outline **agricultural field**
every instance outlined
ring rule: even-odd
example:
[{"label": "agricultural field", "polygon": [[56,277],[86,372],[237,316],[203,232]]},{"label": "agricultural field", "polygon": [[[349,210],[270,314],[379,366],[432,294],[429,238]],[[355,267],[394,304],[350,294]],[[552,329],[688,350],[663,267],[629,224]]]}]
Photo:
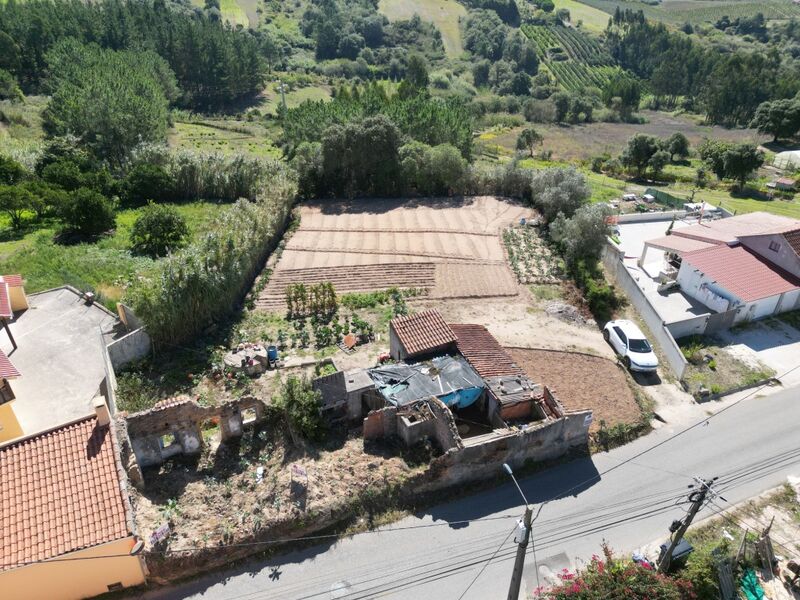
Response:
[{"label": "agricultural field", "polygon": [[469,199],[457,199],[332,201],[303,204],[300,209],[300,227],[289,240],[256,305],[266,310],[280,310],[284,307],[286,286],[291,283],[332,282],[338,293],[370,291],[394,287],[421,290],[430,298],[456,298],[510,296],[518,294],[518,286],[507,263],[500,232],[521,218],[535,216],[531,208],[492,197],[478,197]]},{"label": "agricultural field", "polygon": [[579,0],[584,4],[612,15],[616,8],[624,9],[642,10],[648,19],[679,25],[685,22],[695,23],[714,22],[725,14],[732,19],[739,17],[751,17],[760,11],[768,19],[780,20],[800,16],[800,6],[796,5],[790,0],[763,0],[759,2],[748,0],[665,0],[659,4],[652,5],[642,2],[623,0]]},{"label": "agricultural field", "polygon": [[270,142],[263,127],[257,124],[244,121],[237,121],[205,119],[197,122],[186,122],[176,121],[168,139],[170,147],[187,149],[202,152],[218,152],[224,154],[242,154],[259,157],[267,157],[276,158],[281,156],[281,151]]},{"label": "agricultural field", "polygon": [[590,32],[596,33],[600,33],[606,29],[608,21],[609,15],[603,11],[576,0],[554,0],[556,10],[562,9],[566,9],[570,11],[570,22],[576,27],[580,21],[580,26]]},{"label": "agricultural field", "polygon": [[560,86],[570,91],[576,91],[587,86],[595,86],[601,88],[618,70],[610,56],[599,41],[571,27],[525,25],[520,29],[534,42],[539,56]]},{"label": "agricultural field", "polygon": [[411,19],[415,13],[423,20],[431,22],[440,30],[447,55],[451,57],[458,57],[463,51],[459,19],[466,16],[467,12],[465,6],[454,0],[379,0],[379,11],[392,21]]}]

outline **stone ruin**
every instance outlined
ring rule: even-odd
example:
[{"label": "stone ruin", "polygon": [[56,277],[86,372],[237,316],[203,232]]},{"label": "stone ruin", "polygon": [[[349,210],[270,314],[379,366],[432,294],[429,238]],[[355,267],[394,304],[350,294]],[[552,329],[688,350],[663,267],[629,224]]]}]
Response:
[{"label": "stone ruin", "polygon": [[260,344],[243,343],[238,345],[236,349],[230,351],[223,357],[223,361],[225,368],[233,371],[241,371],[250,376],[254,376],[262,374],[270,368],[270,364],[267,347]]},{"label": "stone ruin", "polygon": [[127,450],[127,470],[132,483],[141,489],[144,485],[141,468],[156,466],[176,455],[198,455],[203,447],[202,425],[211,420],[219,422],[221,441],[242,436],[245,426],[260,421],[264,418],[265,404],[251,395],[235,400],[227,401],[218,406],[204,407],[188,397],[169,399],[158,403],[151,409],[128,415],[120,425],[127,432],[123,440],[123,450]]}]

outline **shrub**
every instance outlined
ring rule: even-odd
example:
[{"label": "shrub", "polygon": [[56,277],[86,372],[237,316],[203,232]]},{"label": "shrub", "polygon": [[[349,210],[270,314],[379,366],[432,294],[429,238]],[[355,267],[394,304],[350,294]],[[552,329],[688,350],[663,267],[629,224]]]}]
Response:
[{"label": "shrub", "polygon": [[119,410],[131,412],[135,412],[150,409],[157,400],[157,390],[153,384],[145,377],[139,373],[131,372],[126,372],[118,376],[117,381],[117,406]]},{"label": "shrub", "polygon": [[107,198],[95,191],[85,188],[80,188],[67,196],[60,208],[60,217],[68,231],[84,235],[92,236],[101,234],[113,228],[116,221],[113,204]]},{"label": "shrub", "polygon": [[291,426],[307,439],[314,440],[320,440],[324,435],[325,429],[321,414],[321,392],[313,389],[308,379],[290,375],[277,395],[273,397],[273,406],[283,411]]},{"label": "shrub", "polygon": [[141,204],[149,201],[162,202],[171,200],[174,194],[173,185],[173,180],[164,167],[160,165],[143,163],[135,166],[125,178],[124,189],[125,200],[132,204]]},{"label": "shrub", "polygon": [[615,310],[622,306],[624,300],[616,292],[614,288],[606,282],[601,271],[597,268],[596,263],[592,265],[583,260],[578,260],[569,268],[576,284],[583,292],[589,308],[598,322],[604,323],[610,320]]},{"label": "shrub", "polygon": [[539,597],[549,600],[582,600],[636,598],[648,598],[654,600],[693,600],[697,597],[690,582],[682,579],[671,578],[652,569],[633,562],[614,558],[609,547],[604,547],[604,560],[597,556],[593,557],[591,562],[583,572],[573,574],[566,571],[559,575],[561,582],[553,588],[542,593]]},{"label": "shrub", "polygon": [[154,258],[165,256],[168,252],[177,250],[185,246],[189,233],[189,229],[183,216],[173,206],[158,205],[152,203],[145,207],[134,223],[130,236],[131,249],[134,254],[144,255]]}]

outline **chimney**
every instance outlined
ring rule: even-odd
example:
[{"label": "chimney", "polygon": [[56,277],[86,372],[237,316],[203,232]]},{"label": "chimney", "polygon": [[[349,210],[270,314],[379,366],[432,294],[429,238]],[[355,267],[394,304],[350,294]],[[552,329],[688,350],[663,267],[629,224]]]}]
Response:
[{"label": "chimney", "polygon": [[110,422],[110,413],[104,398],[101,396],[96,396],[93,403],[97,419],[97,424],[100,426],[107,426]]}]

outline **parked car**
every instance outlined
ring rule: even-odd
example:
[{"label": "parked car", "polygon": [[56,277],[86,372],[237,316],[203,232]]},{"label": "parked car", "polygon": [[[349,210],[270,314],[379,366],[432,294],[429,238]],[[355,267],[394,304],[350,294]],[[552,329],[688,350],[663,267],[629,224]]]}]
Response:
[{"label": "parked car", "polygon": [[612,347],[618,355],[622,357],[623,362],[629,370],[639,372],[655,372],[658,366],[658,360],[651,345],[636,324],[628,320],[615,320],[607,323],[603,330],[603,337]]}]

